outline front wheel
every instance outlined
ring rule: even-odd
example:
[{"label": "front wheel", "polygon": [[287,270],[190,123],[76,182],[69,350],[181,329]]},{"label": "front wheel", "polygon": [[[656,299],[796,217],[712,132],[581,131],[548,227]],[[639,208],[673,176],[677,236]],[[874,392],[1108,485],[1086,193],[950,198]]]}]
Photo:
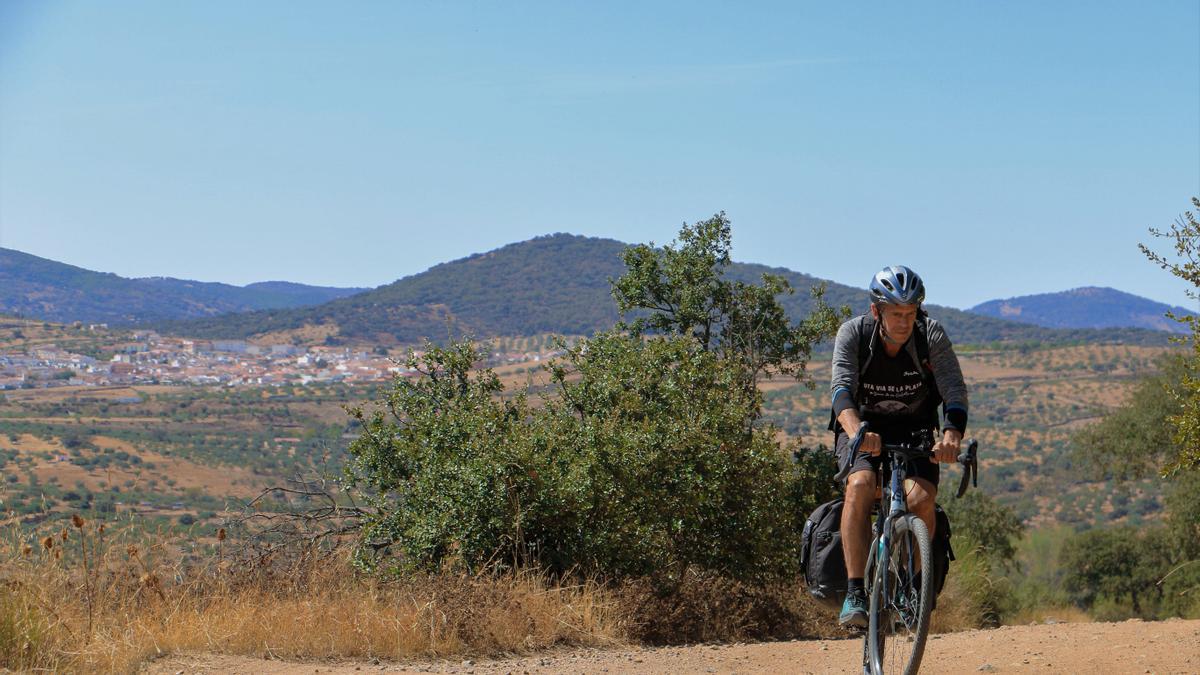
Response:
[{"label": "front wheel", "polygon": [[896,673],[915,674],[919,668],[928,634],[933,596],[932,576],[934,572],[930,537],[925,523],[914,514],[904,514],[892,524],[889,550],[875,556],[875,564],[870,576],[868,643],[871,671],[875,675]]}]

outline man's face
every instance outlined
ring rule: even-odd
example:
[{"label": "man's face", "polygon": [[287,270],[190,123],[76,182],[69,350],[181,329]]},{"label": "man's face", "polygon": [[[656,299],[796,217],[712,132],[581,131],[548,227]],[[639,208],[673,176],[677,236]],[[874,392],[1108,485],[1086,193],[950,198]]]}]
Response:
[{"label": "man's face", "polygon": [[919,305],[914,304],[908,305],[872,305],[872,312],[876,319],[882,323],[885,332],[893,340],[900,343],[906,342],[912,334],[917,317]]}]

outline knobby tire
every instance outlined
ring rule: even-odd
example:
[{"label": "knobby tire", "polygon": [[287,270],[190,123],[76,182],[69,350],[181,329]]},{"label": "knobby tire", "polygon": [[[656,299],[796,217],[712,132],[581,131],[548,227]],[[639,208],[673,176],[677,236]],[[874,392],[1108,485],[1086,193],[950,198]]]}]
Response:
[{"label": "knobby tire", "polygon": [[[933,582],[932,546],[925,522],[910,512],[895,520],[886,559],[876,556],[870,579],[869,621],[867,643],[870,671],[873,675],[914,674],[918,672],[928,635],[933,597]],[[917,560],[921,561],[920,589],[913,584],[913,572]],[[888,597],[884,597],[885,577]]]}]

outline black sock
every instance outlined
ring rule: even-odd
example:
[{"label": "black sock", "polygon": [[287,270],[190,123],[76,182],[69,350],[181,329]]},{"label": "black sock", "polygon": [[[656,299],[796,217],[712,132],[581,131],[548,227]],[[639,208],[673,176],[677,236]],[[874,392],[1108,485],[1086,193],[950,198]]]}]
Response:
[{"label": "black sock", "polygon": [[847,583],[847,593],[855,593],[862,594],[864,591],[863,582],[863,578],[848,578]]}]

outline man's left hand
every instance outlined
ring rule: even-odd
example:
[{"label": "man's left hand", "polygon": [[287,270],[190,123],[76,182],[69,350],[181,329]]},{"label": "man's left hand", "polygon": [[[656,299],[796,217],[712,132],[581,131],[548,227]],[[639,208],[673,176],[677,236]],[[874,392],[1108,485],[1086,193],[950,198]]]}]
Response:
[{"label": "man's left hand", "polygon": [[933,450],[935,454],[934,461],[941,463],[951,463],[956,462],[959,454],[962,437],[961,432],[953,429],[946,429],[943,433],[942,439],[934,445]]}]

